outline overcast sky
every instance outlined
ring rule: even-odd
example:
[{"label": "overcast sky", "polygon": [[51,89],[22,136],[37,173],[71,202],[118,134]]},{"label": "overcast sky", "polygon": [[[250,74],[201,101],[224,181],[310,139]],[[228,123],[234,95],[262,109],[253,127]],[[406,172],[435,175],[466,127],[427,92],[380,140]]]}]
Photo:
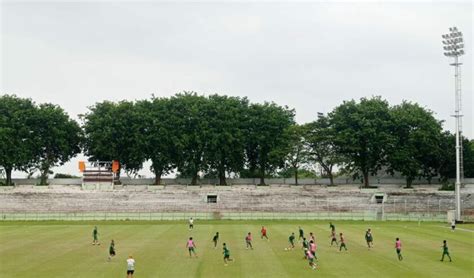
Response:
[{"label": "overcast sky", "polygon": [[[380,95],[393,105],[405,100],[416,102],[433,111],[438,119],[446,121],[444,127],[453,131],[454,89],[453,68],[449,66],[450,60],[442,54],[441,34],[447,33],[449,27],[456,26],[463,32],[467,54],[462,57],[464,126],[465,135],[473,139],[472,55],[473,7],[471,1],[458,2],[380,3],[270,3],[158,3],[72,2],[68,3],[14,2],[4,1],[1,5],[1,92],[31,98],[37,102],[50,102],[60,105],[74,118],[87,111],[87,107],[104,100],[131,100],[147,98],[153,93],[157,96],[169,96],[184,90],[206,94],[215,93],[247,97],[254,102],[272,101],[296,109],[296,119],[300,124],[314,120],[318,112],[327,113],[344,100]],[[56,171],[77,174],[77,161],[84,158],[80,156]],[[147,170],[141,174],[149,175]]]}]

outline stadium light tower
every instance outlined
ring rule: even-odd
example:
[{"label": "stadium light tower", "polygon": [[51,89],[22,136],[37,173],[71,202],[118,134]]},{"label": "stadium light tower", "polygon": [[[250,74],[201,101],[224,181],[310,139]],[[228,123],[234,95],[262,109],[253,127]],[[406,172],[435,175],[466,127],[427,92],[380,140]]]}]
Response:
[{"label": "stadium light tower", "polygon": [[462,160],[461,146],[462,142],[462,138],[461,134],[462,130],[461,118],[462,116],[461,111],[462,107],[461,102],[461,85],[460,66],[462,65],[459,61],[459,57],[464,54],[464,45],[462,33],[455,27],[449,28],[449,33],[442,35],[443,41],[444,54],[445,56],[454,58],[454,63],[449,64],[455,68],[455,115],[454,113],[455,121],[456,143],[456,171],[455,194],[456,211],[455,216],[456,221],[461,221],[461,209],[460,190],[461,182]]}]

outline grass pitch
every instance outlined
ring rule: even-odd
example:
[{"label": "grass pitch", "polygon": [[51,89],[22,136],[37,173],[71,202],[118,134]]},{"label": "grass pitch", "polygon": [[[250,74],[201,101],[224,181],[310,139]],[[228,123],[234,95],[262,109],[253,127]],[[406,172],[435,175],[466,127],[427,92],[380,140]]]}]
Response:
[{"label": "grass pitch", "polygon": [[[381,222],[334,221],[337,233],[344,232],[348,251],[339,252],[338,248],[330,246],[328,221],[203,221],[197,219],[193,231],[189,231],[186,221],[179,222],[0,222],[0,277],[126,277],[126,258],[131,253],[136,261],[135,277],[331,277],[474,277],[474,224],[458,225],[459,230],[451,232],[447,225],[439,223]],[[298,238],[298,226],[302,226],[307,236],[311,231],[316,235],[318,263],[318,270],[312,270],[304,258],[300,242],[295,250],[285,251],[288,246],[288,237],[293,231]],[[185,244],[189,236],[193,237],[197,245],[198,258],[189,258]],[[224,267],[222,251],[222,242],[226,242],[235,261]],[[440,262],[442,251],[441,246],[444,239],[448,241],[449,249],[453,262]],[[398,261],[394,247],[396,236],[402,240],[404,261]],[[366,247],[364,235],[368,227],[373,230],[374,248],[370,250]],[[109,242],[112,238],[116,243],[117,255],[111,262],[107,262]],[[244,236],[250,231],[254,236],[254,250],[245,250]],[[100,246],[91,245],[93,225],[98,225]],[[266,225],[270,241],[260,239],[259,232],[262,225]],[[215,250],[211,240],[216,231],[220,233],[219,247]]]}]

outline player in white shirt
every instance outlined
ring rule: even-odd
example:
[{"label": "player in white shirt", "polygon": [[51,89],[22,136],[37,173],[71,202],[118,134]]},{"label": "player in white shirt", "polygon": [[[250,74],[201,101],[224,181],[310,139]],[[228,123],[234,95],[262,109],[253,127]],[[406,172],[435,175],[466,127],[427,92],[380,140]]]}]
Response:
[{"label": "player in white shirt", "polygon": [[194,226],[193,224],[194,220],[192,217],[190,217],[188,223],[189,221],[189,230],[192,230]]},{"label": "player in white shirt", "polygon": [[135,268],[135,261],[131,255],[130,255],[128,259],[126,260],[127,262],[127,278],[133,278],[133,276]]}]

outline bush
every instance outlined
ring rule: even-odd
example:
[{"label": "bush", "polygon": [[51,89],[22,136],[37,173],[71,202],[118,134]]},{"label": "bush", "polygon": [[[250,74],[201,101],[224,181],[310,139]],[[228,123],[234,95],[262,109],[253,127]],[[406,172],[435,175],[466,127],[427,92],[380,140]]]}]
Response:
[{"label": "bush", "polygon": [[79,176],[71,175],[69,174],[57,173],[54,175],[54,179],[60,179],[75,178],[80,178]]},{"label": "bush", "polygon": [[455,190],[455,186],[454,183],[444,182],[446,183],[443,183],[441,187],[440,186],[439,190],[444,191],[453,191]]}]

